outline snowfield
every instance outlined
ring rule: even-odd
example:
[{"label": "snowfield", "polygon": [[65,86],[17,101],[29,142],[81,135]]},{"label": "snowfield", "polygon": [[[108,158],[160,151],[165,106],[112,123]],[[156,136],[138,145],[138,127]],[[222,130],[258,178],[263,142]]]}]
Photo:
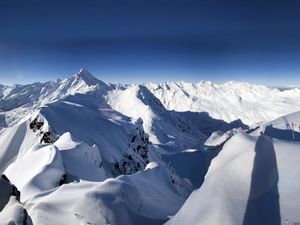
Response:
[{"label": "snowfield", "polygon": [[209,82],[191,83],[181,82],[173,83],[134,85],[107,84],[95,78],[85,69],[67,79],[26,85],[0,86],[0,224],[43,225],[89,224],[134,225],[186,225],[272,225],[300,223],[299,207],[300,203],[300,116],[299,89],[281,90],[244,83],[230,82],[220,85]]}]

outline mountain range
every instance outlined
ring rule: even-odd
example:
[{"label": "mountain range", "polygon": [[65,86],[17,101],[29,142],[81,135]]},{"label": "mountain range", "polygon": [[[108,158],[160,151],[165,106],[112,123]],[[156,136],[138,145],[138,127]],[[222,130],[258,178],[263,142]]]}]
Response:
[{"label": "mountain range", "polygon": [[283,90],[245,83],[231,81],[221,85],[206,81],[197,83],[173,82],[123,85],[105,83],[96,78],[84,68],[70,78],[42,83],[38,82],[26,85],[0,86],[0,171],[2,175],[0,182],[0,224],[31,224],[35,225],[54,224],[73,224],[154,225],[158,224],[179,225],[183,224],[204,225],[221,224],[236,225],[296,224],[300,222],[300,217],[297,209],[300,204],[300,144],[300,88]]}]

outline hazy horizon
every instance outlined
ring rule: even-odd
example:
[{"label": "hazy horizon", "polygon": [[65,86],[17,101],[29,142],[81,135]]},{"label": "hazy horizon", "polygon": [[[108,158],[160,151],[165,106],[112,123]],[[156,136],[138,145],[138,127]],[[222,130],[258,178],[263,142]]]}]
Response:
[{"label": "hazy horizon", "polygon": [[[82,68],[86,69],[90,74],[99,80],[103,81],[103,82],[107,83],[118,84],[117,83],[126,85],[135,84],[144,84],[153,82],[154,83],[175,82],[180,82],[197,83],[205,81],[212,82],[216,84],[223,84],[225,83],[234,81],[235,82],[243,82],[253,84],[266,86],[270,88],[289,89],[296,88],[300,88],[300,83],[299,85],[295,84],[277,85],[273,85],[265,83],[261,83],[244,80],[231,80],[217,81],[205,79],[195,80],[183,80],[185,79],[177,80],[159,80],[155,81],[155,80],[144,81],[138,82],[139,81],[126,82],[114,81],[107,79],[102,79],[100,75],[95,74],[87,68],[83,67],[74,72],[69,74],[54,77],[53,75],[52,79],[43,79],[42,76],[41,76],[35,80],[25,80],[22,82],[11,82],[13,83],[5,82],[0,76],[0,84],[5,86],[22,85],[33,84],[31,83],[39,82],[44,83],[50,81],[54,81],[67,79],[78,74]],[[22,80],[22,78],[17,78],[17,80]]]},{"label": "hazy horizon", "polygon": [[140,83],[153,81],[157,82],[185,80],[192,82],[203,80],[210,80],[217,83],[223,83],[230,80],[242,81],[274,86],[300,85],[300,65],[298,61],[300,54],[300,15],[298,11],[300,1],[258,1],[218,0],[212,1],[186,0],[163,0],[159,1],[117,0],[110,1],[98,0],[52,1],[28,0],[22,1],[12,0],[0,2],[0,27],[3,32],[0,37],[0,82],[5,83],[30,83],[37,80],[44,81],[67,77],[82,67],[86,67],[101,80],[113,82],[128,83],[136,82]]}]

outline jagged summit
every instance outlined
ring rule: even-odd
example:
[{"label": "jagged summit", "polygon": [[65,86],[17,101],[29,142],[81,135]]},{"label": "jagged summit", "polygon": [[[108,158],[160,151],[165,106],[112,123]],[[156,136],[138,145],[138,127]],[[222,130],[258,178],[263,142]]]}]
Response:
[{"label": "jagged summit", "polygon": [[93,75],[91,75],[91,74],[86,68],[82,67],[78,73],[77,72],[78,75],[83,77],[86,76],[92,76],[93,77]]},{"label": "jagged summit", "polygon": [[84,67],[80,69],[80,71],[74,76],[78,79],[82,79],[86,84],[91,85],[96,85],[96,84],[101,82],[102,84],[103,82],[99,80],[94,76],[85,68]]}]

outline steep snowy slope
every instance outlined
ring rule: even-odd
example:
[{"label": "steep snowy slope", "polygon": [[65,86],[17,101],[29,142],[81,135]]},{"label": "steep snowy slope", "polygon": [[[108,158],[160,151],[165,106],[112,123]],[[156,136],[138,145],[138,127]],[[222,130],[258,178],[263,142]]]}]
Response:
[{"label": "steep snowy slope", "polygon": [[145,86],[158,98],[167,109],[172,110],[181,111],[208,112],[210,116],[217,119],[221,119],[228,122],[238,119],[249,125],[260,122],[266,122],[289,113],[300,110],[300,104],[298,100],[300,96],[300,89],[285,90],[281,91],[277,89],[270,89],[264,86],[231,81],[220,85],[207,81],[201,81],[203,82],[195,83],[179,82],[156,84],[158,83],[150,83]]},{"label": "steep snowy slope", "polygon": [[144,86],[139,85],[137,86],[132,86],[125,89],[124,88],[114,89],[108,92],[107,97],[107,102],[114,109],[130,117],[137,119],[141,117],[144,122],[145,131],[150,134],[150,140],[155,144],[161,144],[174,146],[180,149],[195,148],[201,147],[206,139],[213,131],[220,130],[226,131],[235,127],[240,127],[247,128],[239,121],[235,121],[229,124],[221,120],[212,119],[207,113],[178,112],[166,110],[159,100]]},{"label": "steep snowy slope", "polygon": [[1,147],[0,152],[0,170],[1,174],[6,169],[8,165],[14,161],[18,156],[23,154],[31,147],[36,143],[38,143],[39,137],[38,137],[34,134],[30,128],[29,122],[25,121],[16,126],[10,127],[0,132],[0,143]]},{"label": "steep snowy slope", "polygon": [[299,166],[300,160],[300,143],[294,142],[280,141],[264,135],[256,137],[240,133],[230,139],[224,146],[222,150],[219,154],[212,162],[203,184],[200,189],[194,191],[180,210],[167,224],[172,225],[190,224],[199,225],[223,224],[226,225],[263,225],[270,224],[274,225],[285,224],[295,224],[299,223],[300,219],[298,208],[300,203],[300,180],[299,176],[300,172]]},{"label": "steep snowy slope", "polygon": [[114,90],[108,94],[108,103],[116,110],[126,115],[136,119],[140,117],[143,119],[146,132],[150,134],[150,140],[156,144],[172,144],[172,142],[176,145],[182,148],[186,148],[189,145],[197,146],[205,139],[205,135],[202,134],[200,130],[195,127],[191,127],[189,123],[183,121],[183,118],[177,116],[171,112],[166,110],[157,98],[153,96],[151,92],[149,92],[147,88],[143,86],[134,86],[124,90],[120,89],[118,90]]}]

